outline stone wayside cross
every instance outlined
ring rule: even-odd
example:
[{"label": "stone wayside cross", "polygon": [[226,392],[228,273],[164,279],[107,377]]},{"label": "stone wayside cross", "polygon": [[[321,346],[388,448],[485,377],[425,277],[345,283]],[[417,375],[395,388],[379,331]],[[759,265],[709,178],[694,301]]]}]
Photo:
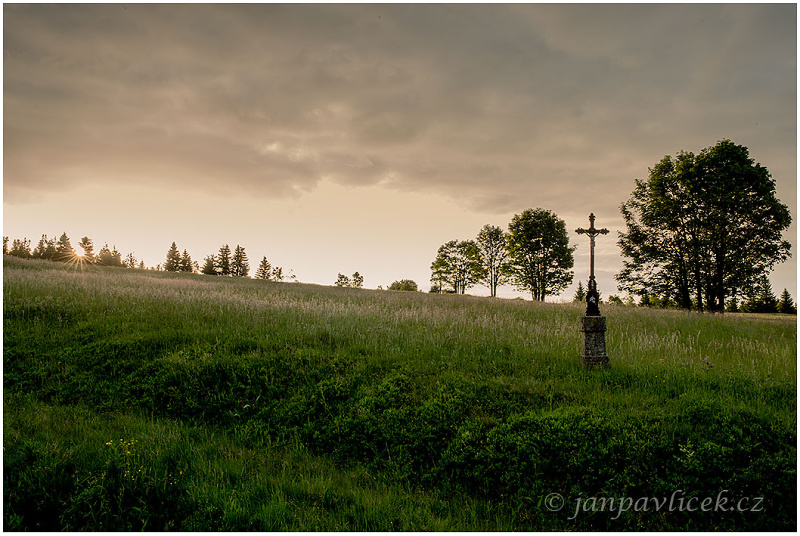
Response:
[{"label": "stone wayside cross", "polygon": [[594,249],[596,235],[604,235],[609,233],[608,229],[598,229],[594,228],[595,217],[593,213],[589,216],[590,225],[588,229],[578,228],[575,233],[586,234],[590,237],[590,274],[586,299],[587,305],[585,316],[581,317],[581,331],[583,335],[583,352],[581,356],[581,364],[588,369],[597,366],[607,366],[609,359],[606,353],[605,344],[606,321],[605,317],[600,315],[599,306],[599,299],[594,272]]}]

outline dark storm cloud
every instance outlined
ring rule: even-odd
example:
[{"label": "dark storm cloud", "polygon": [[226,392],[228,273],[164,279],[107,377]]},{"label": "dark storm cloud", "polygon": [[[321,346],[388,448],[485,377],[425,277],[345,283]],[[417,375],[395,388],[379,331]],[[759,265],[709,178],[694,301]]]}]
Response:
[{"label": "dark storm cloud", "polygon": [[348,185],[382,184],[402,190],[442,193],[478,209],[502,212],[517,209],[522,197],[541,207],[595,187],[599,200],[614,208],[631,192],[632,182],[663,156],[683,149],[697,151],[725,137],[749,146],[778,178],[795,170],[796,64],[795,5],[373,5],[71,5],[4,5],[4,184],[6,200],[21,201],[41,190],[64,188],[83,181],[168,183],[177,187],[253,192],[258,195],[281,196],[309,190],[324,178]]}]

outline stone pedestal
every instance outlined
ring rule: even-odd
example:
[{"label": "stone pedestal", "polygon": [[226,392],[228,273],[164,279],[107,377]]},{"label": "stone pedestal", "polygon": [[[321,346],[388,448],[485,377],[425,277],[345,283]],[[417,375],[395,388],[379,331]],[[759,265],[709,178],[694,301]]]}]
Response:
[{"label": "stone pedestal", "polygon": [[605,337],[606,327],[606,318],[603,316],[584,316],[580,318],[580,329],[583,335],[583,351],[580,360],[582,366],[590,369],[596,366],[608,366],[609,359],[606,353]]}]

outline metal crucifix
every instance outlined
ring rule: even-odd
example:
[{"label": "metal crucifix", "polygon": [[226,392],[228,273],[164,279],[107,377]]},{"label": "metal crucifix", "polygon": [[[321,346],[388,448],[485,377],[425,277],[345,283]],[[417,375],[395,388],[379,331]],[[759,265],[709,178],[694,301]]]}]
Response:
[{"label": "metal crucifix", "polygon": [[597,290],[594,272],[594,259],[595,237],[600,234],[604,235],[609,233],[608,228],[598,229],[594,228],[595,217],[592,212],[589,217],[590,225],[588,229],[578,228],[575,232],[579,234],[587,234],[590,238],[590,269],[589,286],[586,299],[587,303],[586,316],[600,316],[599,307],[599,294]]}]

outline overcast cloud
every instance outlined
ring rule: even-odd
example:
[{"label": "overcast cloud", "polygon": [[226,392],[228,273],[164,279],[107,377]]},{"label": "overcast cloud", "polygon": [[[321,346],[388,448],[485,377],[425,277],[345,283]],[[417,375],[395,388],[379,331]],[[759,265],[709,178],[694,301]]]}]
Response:
[{"label": "overcast cloud", "polygon": [[779,196],[796,213],[796,5],[790,4],[633,5],[381,5],[5,5],[4,10],[4,201],[15,205],[34,202],[44,193],[90,185],[139,184],[277,199],[301,197],[325,180],[348,186],[376,185],[400,191],[446,195],[470,210],[498,215],[536,206],[552,208],[572,202],[576,213],[603,210],[618,217],[618,206],[659,158],[683,150],[697,152],[725,137],[750,148],[752,156],[771,170],[779,185]]},{"label": "overcast cloud", "polygon": [[503,212],[516,197],[561,198],[593,181],[628,179],[645,174],[638,160],[654,163],[661,155],[710,146],[721,137],[758,139],[784,148],[795,146],[796,61],[794,5],[487,5],[129,5],[6,5],[5,10],[5,195],[14,202],[40,189],[65,188],[80,180],[169,181],[202,188],[237,188],[260,195],[279,196],[313,188],[323,177],[345,184],[383,183],[399,189],[444,192],[479,208]]}]

